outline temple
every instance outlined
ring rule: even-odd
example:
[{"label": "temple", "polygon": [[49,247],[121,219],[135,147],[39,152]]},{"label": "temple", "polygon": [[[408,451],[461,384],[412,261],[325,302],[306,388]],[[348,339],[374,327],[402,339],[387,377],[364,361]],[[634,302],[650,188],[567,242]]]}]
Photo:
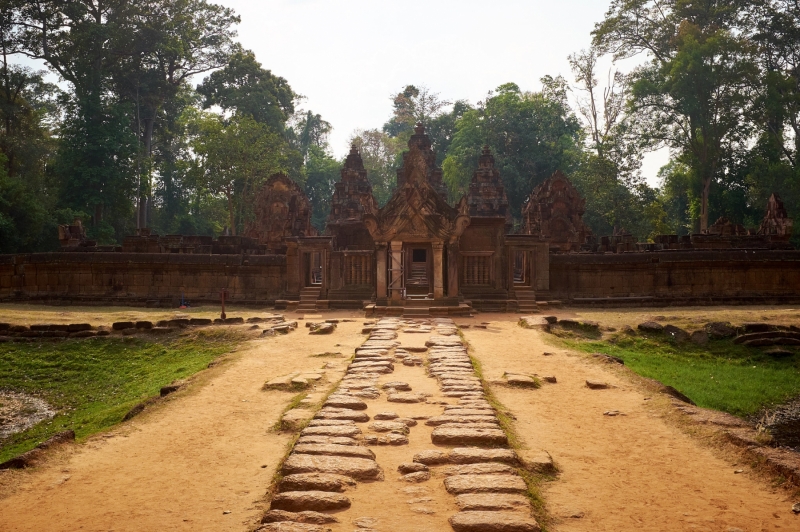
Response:
[{"label": "temple", "polygon": [[584,222],[585,200],[563,172],[554,173],[534,189],[523,206],[521,223],[515,229],[503,181],[490,149],[483,147],[466,195],[453,204],[448,202],[448,191],[431,142],[422,125],[417,125],[397,170],[397,187],[384,207],[377,206],[361,155],[354,146],[347,156],[334,190],[324,232],[319,233],[311,223],[311,204],[304,192],[289,176],[272,175],[254,195],[243,234],[218,236],[154,235],[146,229],[124,239],[122,246],[101,246],[87,239],[80,221],[58,227],[62,252],[0,256],[0,300],[140,304],[171,307],[179,301],[212,302],[224,291],[231,302],[310,312],[336,308],[363,309],[367,315],[429,316],[468,315],[475,311],[533,313],[548,305],[569,304],[623,305],[800,302],[800,253],[791,247],[792,223],[779,196],[771,195],[761,227],[749,229],[721,217],[705,233],[686,235],[656,235],[651,242],[640,242],[621,227],[608,236],[596,237]]}]

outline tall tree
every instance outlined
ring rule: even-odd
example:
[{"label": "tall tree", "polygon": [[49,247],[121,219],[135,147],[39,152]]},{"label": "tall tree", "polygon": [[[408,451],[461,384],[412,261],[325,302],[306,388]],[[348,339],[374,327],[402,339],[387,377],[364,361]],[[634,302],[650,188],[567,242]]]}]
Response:
[{"label": "tall tree", "polygon": [[757,73],[747,39],[738,30],[742,3],[737,1],[701,0],[613,0],[603,22],[597,24],[593,33],[593,44],[602,51],[610,51],[617,59],[646,54],[649,61],[632,72],[629,112],[636,135],[652,148],[667,146],[678,152],[695,177],[701,195],[700,230],[707,230],[709,218],[709,195],[713,181],[725,179],[725,162],[746,143],[748,136],[748,106],[752,99],[752,79]]},{"label": "tall tree", "polygon": [[152,145],[155,123],[165,102],[177,97],[183,85],[192,77],[225,65],[236,46],[233,39],[237,33],[231,27],[240,20],[231,9],[202,0],[142,0],[135,2],[126,2],[120,7],[117,17],[120,31],[113,33],[112,52],[118,59],[113,63],[112,74],[116,92],[136,105],[136,127],[141,139],[143,160],[139,194],[138,225],[145,228],[148,224],[147,213],[152,191]]},{"label": "tall tree", "polygon": [[441,99],[439,93],[435,93],[425,86],[417,87],[413,85],[408,85],[399,93],[392,97],[393,109],[393,115],[383,127],[383,131],[393,137],[402,137],[406,142],[413,133],[416,123],[422,123],[427,127],[432,121],[443,113],[445,108],[453,104],[452,102]]},{"label": "tall tree", "polygon": [[213,113],[197,112],[192,121],[191,127],[192,135],[191,146],[197,157],[193,171],[197,186],[224,198],[227,206],[228,226],[232,234],[236,235],[252,214],[250,210],[253,192],[273,173],[285,171],[291,162],[291,150],[281,135],[248,116],[234,116],[228,121]]},{"label": "tall tree", "polygon": [[253,52],[248,50],[239,50],[230,57],[225,67],[210,74],[196,89],[204,97],[203,106],[207,108],[217,105],[224,111],[249,116],[258,122],[269,125],[274,131],[282,132],[285,124],[293,114],[295,101],[298,97],[284,78],[274,75],[257,61]]},{"label": "tall tree", "polygon": [[370,130],[358,130],[351,136],[350,144],[355,145],[361,154],[368,177],[373,189],[374,196],[379,205],[383,206],[389,199],[396,185],[396,177],[397,161],[406,145],[400,139],[392,137],[385,133],[376,129]]},{"label": "tall tree", "polygon": [[454,198],[466,192],[483,145],[488,144],[494,153],[496,165],[502,175],[514,217],[520,217],[522,206],[533,188],[558,169],[571,174],[579,162],[582,149],[581,126],[569,107],[566,98],[566,83],[561,78],[544,78],[542,92],[523,92],[514,82],[501,85],[473,110],[468,110],[456,124],[456,132],[443,166],[445,180]]}]

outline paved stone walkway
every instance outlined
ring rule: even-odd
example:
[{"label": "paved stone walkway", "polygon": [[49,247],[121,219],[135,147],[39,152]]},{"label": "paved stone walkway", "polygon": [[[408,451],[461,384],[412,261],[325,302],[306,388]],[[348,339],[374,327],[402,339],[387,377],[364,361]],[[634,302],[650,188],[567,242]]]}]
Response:
[{"label": "paved stone walkway", "polygon": [[355,356],[340,384],[303,431],[281,469],[283,477],[259,530],[263,532],[313,532],[353,530],[364,532],[406,530],[454,530],[458,532],[538,532],[526,494],[527,486],[517,470],[520,464],[486,396],[452,319],[408,320],[386,318],[374,325],[366,342],[356,349]]}]

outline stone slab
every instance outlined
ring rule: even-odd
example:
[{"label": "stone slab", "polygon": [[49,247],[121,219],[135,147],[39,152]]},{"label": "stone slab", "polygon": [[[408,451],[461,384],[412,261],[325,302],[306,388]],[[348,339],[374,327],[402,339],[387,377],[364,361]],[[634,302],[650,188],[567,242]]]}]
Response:
[{"label": "stone slab", "polygon": [[371,450],[365,447],[346,445],[324,444],[301,444],[295,446],[292,452],[302,454],[340,456],[364,458],[374,460],[375,456]]},{"label": "stone slab", "polygon": [[444,481],[445,489],[450,493],[455,495],[465,493],[510,493],[523,494],[527,491],[527,487],[524,481],[520,476],[500,474],[498,475],[455,475],[447,477]]},{"label": "stone slab", "polygon": [[375,460],[360,458],[299,454],[292,453],[285,462],[282,469],[283,475],[289,475],[303,473],[323,473],[343,475],[360,480],[367,479],[379,479],[383,473]]},{"label": "stone slab", "polygon": [[456,503],[460,510],[465,511],[480,511],[525,510],[530,511],[530,503],[527,497],[523,495],[509,494],[483,493],[467,493],[456,496]]},{"label": "stone slab", "polygon": [[516,465],[519,463],[518,457],[514,451],[510,449],[483,449],[471,447],[465,448],[455,448],[450,453],[450,461],[454,464],[469,464],[485,462],[498,462]]},{"label": "stone slab", "polygon": [[318,491],[294,491],[276,494],[271,503],[271,509],[291,511],[293,512],[304,511],[324,511],[341,510],[349,508],[351,504],[349,498],[341,494],[337,493]]},{"label": "stone slab", "polygon": [[538,524],[533,518],[529,517],[522,513],[514,512],[504,512],[462,511],[452,516],[449,520],[454,532],[539,532],[540,528]]}]

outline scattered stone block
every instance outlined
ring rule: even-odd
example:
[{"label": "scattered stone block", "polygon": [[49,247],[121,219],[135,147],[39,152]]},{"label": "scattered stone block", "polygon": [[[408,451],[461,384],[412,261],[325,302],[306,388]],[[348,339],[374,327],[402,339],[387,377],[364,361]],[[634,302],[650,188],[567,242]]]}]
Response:
[{"label": "scattered stone block", "polygon": [[393,412],[387,412],[381,412],[373,416],[373,419],[385,421],[392,420],[399,418],[399,415]]},{"label": "scattered stone block", "polygon": [[505,373],[504,376],[508,385],[512,386],[530,388],[537,388],[541,385],[536,379],[530,376],[526,375]]},{"label": "scattered stone block", "polygon": [[309,420],[312,414],[310,411],[299,409],[291,409],[284,414],[281,419],[281,427],[288,430],[298,430]]},{"label": "scattered stone block", "polygon": [[461,511],[452,516],[449,520],[454,532],[537,532],[541,530],[537,522],[532,518],[523,513],[517,512],[489,511]]},{"label": "scattered stone block", "polygon": [[430,471],[420,471],[411,473],[401,476],[401,480],[412,483],[416,483],[423,482],[430,480],[431,476]]},{"label": "scattered stone block", "polygon": [[697,345],[707,345],[709,340],[709,336],[707,332],[702,330],[691,332],[690,337],[691,342]]},{"label": "scattered stone block", "polygon": [[271,509],[276,510],[283,510],[295,512],[304,511],[326,511],[341,510],[349,508],[351,504],[350,500],[345,496],[337,493],[318,491],[294,491],[276,494],[271,503]]},{"label": "scattered stone block", "polygon": [[324,408],[315,416],[319,419],[328,420],[348,420],[360,423],[367,422],[370,420],[369,416],[366,412],[343,409],[338,409]]},{"label": "scattered stone block", "polygon": [[690,339],[690,334],[686,331],[678,327],[671,325],[667,325],[663,328],[665,333],[669,338],[678,343],[684,343]]},{"label": "scattered stone block", "polygon": [[419,472],[429,471],[429,467],[425,464],[414,462],[407,462],[401,463],[398,467],[398,471],[402,474],[407,474]]},{"label": "scattered stone block", "polygon": [[255,530],[258,532],[331,532],[330,528],[320,526],[315,524],[285,521],[264,524]]},{"label": "scattered stone block", "polygon": [[608,389],[610,386],[606,383],[603,382],[586,380],[585,382],[587,387],[594,390],[604,389]]},{"label": "scattered stone block", "polygon": [[736,336],[736,330],[729,322],[711,322],[706,325],[705,329],[711,339],[722,339]]},{"label": "scattered stone block", "polygon": [[653,333],[651,334],[661,333],[664,331],[664,327],[656,321],[648,321],[638,325],[638,329],[646,333]]},{"label": "scattered stone block", "polygon": [[124,321],[120,322],[114,322],[112,325],[112,329],[116,331],[121,331],[126,329],[135,328],[135,323],[131,321]]},{"label": "scattered stone block", "polygon": [[601,353],[592,353],[591,356],[603,362],[624,365],[624,361],[622,358],[614,356]]}]

